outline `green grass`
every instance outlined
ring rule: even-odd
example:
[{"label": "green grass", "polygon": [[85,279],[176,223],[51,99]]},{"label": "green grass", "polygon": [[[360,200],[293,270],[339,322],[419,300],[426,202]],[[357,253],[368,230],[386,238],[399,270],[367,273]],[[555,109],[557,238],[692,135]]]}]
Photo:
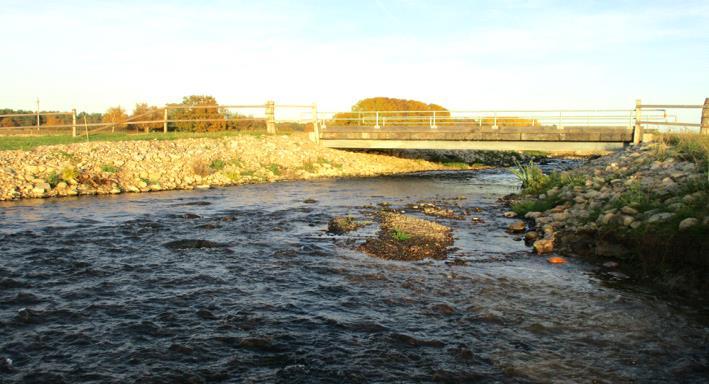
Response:
[{"label": "green grass", "polygon": [[315,173],[317,170],[314,163],[310,161],[306,162],[304,162],[301,168],[305,171],[309,173]]},{"label": "green grass", "polygon": [[468,169],[469,167],[470,166],[466,163],[462,162],[445,162],[443,163],[442,163],[445,167],[459,169]]},{"label": "green grass", "polygon": [[526,151],[521,151],[524,155],[536,158],[546,158],[551,156],[552,155],[548,152],[532,150],[528,150]]},{"label": "green grass", "polygon": [[51,174],[47,176],[46,180],[49,185],[53,188],[57,186],[57,185],[61,180],[61,178],[59,174],[55,172],[52,172]]},{"label": "green grass", "polygon": [[282,170],[280,166],[278,164],[272,163],[268,165],[267,168],[270,172],[276,176],[280,176],[282,174]]},{"label": "green grass", "polygon": [[543,199],[534,198],[530,199],[526,199],[512,204],[511,209],[520,216],[524,216],[529,212],[543,212],[553,208],[558,205],[562,203],[562,201],[559,197],[555,195],[556,196],[548,196]]},{"label": "green grass", "polygon": [[398,241],[406,241],[412,238],[412,235],[398,229],[394,229],[392,232],[392,238]]},{"label": "green grass", "polygon": [[[90,134],[89,138],[89,142],[133,141],[156,140],[171,140],[193,138],[215,138],[239,136],[254,136],[259,137],[263,136],[263,132],[257,131],[224,131],[220,132],[207,132],[203,133],[181,132],[171,132],[165,133],[155,132],[146,134],[144,133],[108,133]],[[75,138],[70,135],[49,135],[45,136],[0,136],[0,150],[29,150],[39,146],[52,145],[58,145],[78,143],[82,143],[87,141],[86,136],[81,135]],[[289,134],[284,132],[279,132],[279,134]]]},{"label": "green grass", "polygon": [[119,170],[116,166],[105,164],[106,165],[102,165],[101,168],[102,172],[111,173],[115,173],[119,171]]}]

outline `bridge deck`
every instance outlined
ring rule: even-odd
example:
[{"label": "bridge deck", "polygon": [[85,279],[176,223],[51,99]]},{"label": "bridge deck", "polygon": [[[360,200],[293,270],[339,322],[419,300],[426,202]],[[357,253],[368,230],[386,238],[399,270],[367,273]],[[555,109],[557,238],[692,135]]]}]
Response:
[{"label": "bridge deck", "polygon": [[320,134],[321,144],[334,148],[411,149],[454,149],[493,150],[535,150],[553,152],[586,152],[609,151],[620,149],[627,143],[632,141],[633,129],[626,126],[583,127],[579,126],[560,128],[552,126],[538,127],[508,127],[502,126],[495,129],[491,126],[473,127],[469,126],[461,127],[448,126],[431,129],[425,126],[419,127],[388,127],[377,129],[371,127],[340,126],[324,128]]}]

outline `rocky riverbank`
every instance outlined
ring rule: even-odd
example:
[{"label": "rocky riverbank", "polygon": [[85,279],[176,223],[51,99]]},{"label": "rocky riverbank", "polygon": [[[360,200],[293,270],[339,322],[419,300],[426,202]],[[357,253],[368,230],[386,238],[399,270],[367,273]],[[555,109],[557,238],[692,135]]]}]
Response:
[{"label": "rocky riverbank", "polygon": [[109,194],[203,188],[284,180],[347,176],[369,176],[441,169],[447,169],[443,165],[421,160],[405,159],[373,154],[355,153],[324,148],[299,135],[258,137],[245,135],[217,138],[186,139],[167,141],[98,142],[38,147],[29,151],[0,151],[0,200],[82,195]]},{"label": "rocky riverbank", "polygon": [[507,231],[521,235],[536,252],[541,254],[556,251],[566,254],[598,257],[608,269],[626,265],[626,273],[640,277],[647,276],[667,278],[664,272],[682,270],[687,272],[675,284],[685,284],[688,278],[701,286],[706,286],[709,267],[709,181],[707,173],[706,149],[698,142],[675,140],[675,142],[650,144],[592,160],[573,170],[544,176],[533,167],[524,167],[520,175],[525,185],[521,195],[511,197],[509,203],[515,213],[526,220],[511,223]]}]

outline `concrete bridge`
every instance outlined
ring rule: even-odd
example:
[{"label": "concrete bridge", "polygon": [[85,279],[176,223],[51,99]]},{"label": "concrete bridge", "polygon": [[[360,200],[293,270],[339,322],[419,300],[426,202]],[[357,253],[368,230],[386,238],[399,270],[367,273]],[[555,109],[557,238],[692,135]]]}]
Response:
[{"label": "concrete bridge", "polygon": [[[704,105],[644,105],[638,100],[634,109],[620,110],[532,110],[510,111],[383,111],[349,112],[318,114],[315,134],[322,145],[334,148],[383,149],[495,150],[563,152],[598,152],[618,150],[628,145],[652,140],[652,131],[646,133],[646,128],[664,126],[688,128],[700,128],[702,133],[709,133],[709,98]],[[679,108],[699,108],[704,111],[701,123],[677,123],[677,116],[667,112]]]}]

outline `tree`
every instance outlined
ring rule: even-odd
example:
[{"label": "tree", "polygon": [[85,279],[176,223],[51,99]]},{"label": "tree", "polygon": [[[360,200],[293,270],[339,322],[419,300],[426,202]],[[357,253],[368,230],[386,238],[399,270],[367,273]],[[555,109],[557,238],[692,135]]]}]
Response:
[{"label": "tree", "polygon": [[1,120],[0,121],[0,126],[5,127],[13,127],[18,126],[12,117],[5,117]]},{"label": "tree", "polygon": [[68,123],[63,119],[61,115],[47,115],[45,121],[44,120],[44,125],[49,126],[53,126],[64,125]]},{"label": "tree", "polygon": [[111,126],[112,132],[115,132],[115,128],[124,128],[127,126],[125,123],[128,117],[123,108],[119,106],[109,108],[103,116],[102,121],[104,123],[112,123]]},{"label": "tree", "polygon": [[336,114],[337,125],[371,125],[375,124],[376,112],[380,112],[380,118],[379,123],[404,125],[429,125],[435,112],[436,118],[450,118],[450,112],[442,106],[435,104],[427,104],[421,101],[381,97],[374,97],[361,100],[351,107],[352,112],[340,113]]},{"label": "tree", "polygon": [[182,103],[176,108],[172,110],[172,119],[177,120],[190,120],[188,121],[179,121],[175,123],[176,129],[182,131],[198,132],[217,131],[224,130],[226,126],[226,121],[220,110],[216,107],[218,104],[214,97],[205,95],[193,95],[184,97]]},{"label": "tree", "polygon": [[[146,103],[137,103],[130,118],[131,121],[148,121],[163,120],[163,109],[155,106],[150,106]],[[158,129],[162,128],[163,124],[162,122],[156,122],[154,123],[143,123],[135,124],[137,130],[143,130],[146,134],[152,129]]]}]

